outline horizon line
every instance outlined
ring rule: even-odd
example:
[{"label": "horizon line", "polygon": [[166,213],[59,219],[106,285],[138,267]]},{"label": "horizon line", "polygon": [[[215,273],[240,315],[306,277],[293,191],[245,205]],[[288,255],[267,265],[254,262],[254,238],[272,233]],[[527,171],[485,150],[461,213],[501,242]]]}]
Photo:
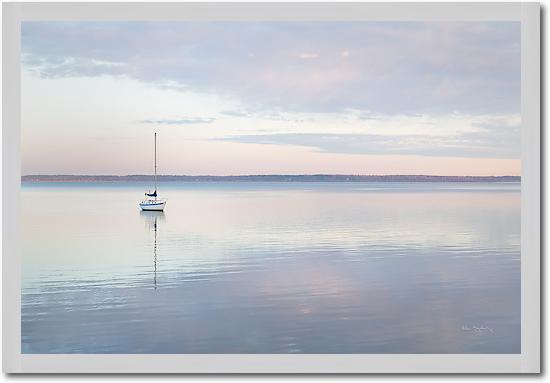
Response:
[{"label": "horizon line", "polygon": [[[156,177],[215,177],[219,178],[230,177],[437,177],[458,178],[462,177],[473,178],[499,178],[508,177],[521,178],[521,175],[462,175],[445,175],[423,174],[373,174],[329,173],[309,173],[295,174],[272,173],[268,174],[234,174],[222,175],[202,174],[198,175],[182,174],[160,174]],[[154,177],[154,175],[148,174],[126,174],[122,175],[110,174],[69,174],[60,173],[56,174],[31,174],[21,175],[21,178],[26,177]]]}]

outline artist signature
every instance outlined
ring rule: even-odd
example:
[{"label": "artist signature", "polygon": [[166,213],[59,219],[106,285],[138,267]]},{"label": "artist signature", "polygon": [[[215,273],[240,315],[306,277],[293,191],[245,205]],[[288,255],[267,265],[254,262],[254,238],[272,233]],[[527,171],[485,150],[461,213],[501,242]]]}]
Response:
[{"label": "artist signature", "polygon": [[485,325],[479,326],[471,325],[473,326],[462,325],[461,330],[463,331],[474,332],[474,333],[479,335],[486,334],[493,334],[496,332],[490,327]]}]

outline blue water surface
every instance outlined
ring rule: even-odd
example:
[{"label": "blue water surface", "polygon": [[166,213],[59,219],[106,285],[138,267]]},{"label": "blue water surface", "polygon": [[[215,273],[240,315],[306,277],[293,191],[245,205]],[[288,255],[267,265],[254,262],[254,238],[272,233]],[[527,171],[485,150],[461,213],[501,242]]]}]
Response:
[{"label": "blue water surface", "polygon": [[151,184],[133,182],[106,182],[76,183],[55,182],[22,184],[23,257],[22,262],[22,353],[520,353],[520,183],[283,182],[162,182],[158,193],[168,200],[165,213],[140,213],[138,203]]}]

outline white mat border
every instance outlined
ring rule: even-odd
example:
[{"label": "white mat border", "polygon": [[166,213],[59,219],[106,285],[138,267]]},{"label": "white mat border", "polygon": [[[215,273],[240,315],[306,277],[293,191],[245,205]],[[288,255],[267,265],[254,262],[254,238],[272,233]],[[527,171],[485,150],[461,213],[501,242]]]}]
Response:
[{"label": "white mat border", "polygon": [[[536,373],[540,370],[540,3],[3,3],[3,273],[3,371],[10,373],[24,372],[109,373],[373,373],[387,372],[398,373],[455,373],[459,372],[482,373]],[[20,22],[30,20],[256,20],[319,21],[323,20],[448,21],[495,21],[514,20],[522,22],[522,255],[522,353],[515,355],[432,354],[337,354],[320,354],[284,355],[250,354],[78,355],[32,355],[20,353],[20,174]]]}]

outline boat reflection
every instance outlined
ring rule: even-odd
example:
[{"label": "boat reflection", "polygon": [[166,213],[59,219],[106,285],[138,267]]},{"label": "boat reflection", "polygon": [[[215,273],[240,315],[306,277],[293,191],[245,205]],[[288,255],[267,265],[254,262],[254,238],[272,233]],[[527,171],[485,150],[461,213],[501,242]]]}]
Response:
[{"label": "boat reflection", "polygon": [[140,211],[140,214],[147,224],[150,230],[154,231],[153,254],[153,275],[154,289],[157,290],[157,241],[158,223],[164,220],[164,211]]}]

